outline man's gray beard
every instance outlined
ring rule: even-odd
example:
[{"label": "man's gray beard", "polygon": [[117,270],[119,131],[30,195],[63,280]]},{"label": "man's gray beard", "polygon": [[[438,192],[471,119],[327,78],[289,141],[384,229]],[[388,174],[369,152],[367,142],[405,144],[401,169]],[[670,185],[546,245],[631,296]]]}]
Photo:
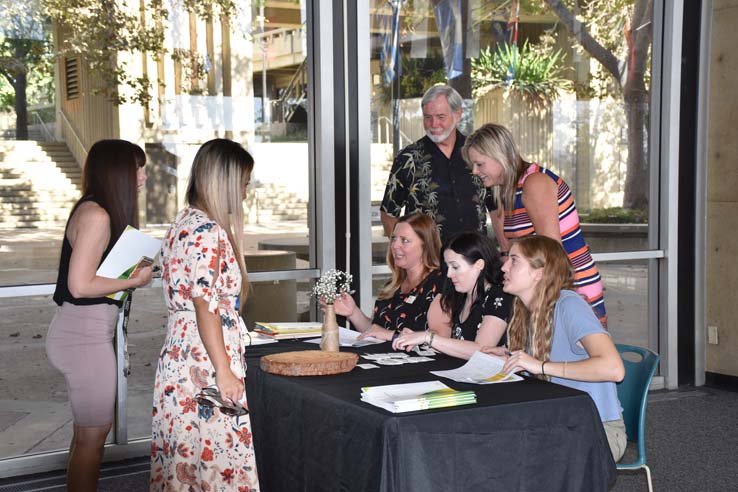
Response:
[{"label": "man's gray beard", "polygon": [[446,132],[440,135],[435,135],[430,132],[430,130],[426,130],[426,134],[430,140],[434,142],[435,143],[440,143],[446,140],[456,129],[457,128],[453,127]]},{"label": "man's gray beard", "polygon": [[424,131],[430,140],[437,144],[442,142],[446,140],[452,133],[456,131],[456,127],[459,121],[456,121],[454,125],[446,132],[438,136],[432,134],[429,129]]}]

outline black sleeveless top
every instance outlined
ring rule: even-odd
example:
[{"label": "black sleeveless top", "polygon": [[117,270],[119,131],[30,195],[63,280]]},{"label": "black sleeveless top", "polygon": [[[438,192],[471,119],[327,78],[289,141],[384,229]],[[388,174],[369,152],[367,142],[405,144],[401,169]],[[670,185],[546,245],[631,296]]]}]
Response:
[{"label": "black sleeveless top", "polygon": [[[76,305],[85,305],[108,304],[121,306],[122,302],[107,297],[87,298],[75,298],[70,292],[68,286],[68,280],[69,266],[73,248],[67,237],[67,231],[70,223],[68,219],[65,230],[59,265],[57,281],[53,299],[56,304],[61,306],[64,301]],[[83,203],[89,201],[95,201],[90,197],[86,197],[81,199],[75,206],[70,214],[70,220],[78,207]],[[109,253],[114,243],[109,242],[101,258],[100,265]]]}]

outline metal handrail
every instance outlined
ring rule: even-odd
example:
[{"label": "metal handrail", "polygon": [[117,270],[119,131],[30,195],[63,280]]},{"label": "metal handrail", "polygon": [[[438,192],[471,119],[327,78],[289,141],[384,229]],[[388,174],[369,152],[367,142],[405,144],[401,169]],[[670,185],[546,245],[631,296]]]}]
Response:
[{"label": "metal handrail", "polygon": [[300,32],[304,30],[305,24],[298,28],[281,28],[252,34],[254,41],[258,40],[262,38],[268,38],[277,37],[283,34],[288,34],[292,32]]},{"label": "metal handrail", "polygon": [[[391,133],[390,131],[394,126],[390,118],[383,116],[379,116],[377,119],[377,143],[390,143],[387,137],[387,141],[383,141],[382,136],[385,133],[388,137]],[[398,132],[400,139],[398,147],[400,149],[404,148],[408,144],[413,141],[399,129]],[[383,133],[380,126],[383,122],[385,126],[384,128],[385,130]]]},{"label": "metal handrail", "polygon": [[42,134],[44,138],[43,142],[44,141],[53,141],[54,137],[37,111],[30,111],[36,121],[41,125],[42,130]]},{"label": "metal handrail", "polygon": [[[63,109],[59,109],[59,113],[61,116],[64,124],[66,128],[68,128],[72,135],[75,139],[77,144],[84,154],[86,159],[88,152],[85,146],[78,135],[65,113]],[[81,163],[85,160],[80,160]]]},{"label": "metal handrail", "polygon": [[[282,121],[286,122],[294,112],[296,108],[306,99],[307,71],[307,58],[305,58],[292,77],[288,85],[280,98],[276,102]],[[294,101],[287,104],[291,97]]]}]

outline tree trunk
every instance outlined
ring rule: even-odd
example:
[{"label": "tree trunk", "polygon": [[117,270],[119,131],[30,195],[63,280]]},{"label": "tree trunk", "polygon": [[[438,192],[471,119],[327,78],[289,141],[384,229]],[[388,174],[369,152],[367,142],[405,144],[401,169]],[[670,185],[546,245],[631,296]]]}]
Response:
[{"label": "tree trunk", "polygon": [[28,124],[27,101],[27,96],[26,92],[27,84],[27,79],[25,71],[17,73],[14,86],[15,92],[16,129],[16,140],[28,140]]},{"label": "tree trunk", "polygon": [[28,140],[28,125],[27,102],[27,72],[26,67],[22,62],[28,54],[22,43],[19,40],[15,45],[15,58],[18,62],[15,70],[15,74],[13,86],[15,93],[16,129],[16,140]]},{"label": "tree trunk", "polygon": [[648,112],[648,102],[644,100],[646,95],[645,90],[640,94],[629,95],[627,90],[624,96],[624,108],[627,124],[628,146],[627,171],[623,201],[623,207],[629,209],[648,209],[649,181],[647,150],[647,134],[646,119]]}]

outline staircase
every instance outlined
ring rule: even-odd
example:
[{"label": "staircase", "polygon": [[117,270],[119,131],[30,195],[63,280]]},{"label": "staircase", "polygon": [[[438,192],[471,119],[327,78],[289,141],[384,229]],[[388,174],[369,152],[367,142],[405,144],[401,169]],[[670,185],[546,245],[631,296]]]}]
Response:
[{"label": "staircase", "polygon": [[10,141],[0,141],[0,209],[2,213],[0,228],[36,228],[64,225],[73,204],[79,198],[81,182],[81,169],[64,142]]},{"label": "staircase", "polygon": [[300,221],[307,224],[308,212],[308,202],[293,192],[287,190],[286,186],[276,183],[261,183],[254,187],[253,191],[247,192],[246,209],[246,214],[249,223],[261,223],[292,221]]}]

